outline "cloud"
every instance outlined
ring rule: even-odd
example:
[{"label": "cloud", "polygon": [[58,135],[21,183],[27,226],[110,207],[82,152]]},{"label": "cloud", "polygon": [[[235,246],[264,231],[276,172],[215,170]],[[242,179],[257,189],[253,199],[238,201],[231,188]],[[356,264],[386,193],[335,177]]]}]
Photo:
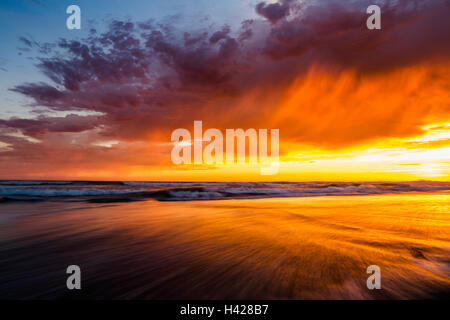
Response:
[{"label": "cloud", "polygon": [[382,30],[373,32],[368,31],[365,27],[365,20],[369,17],[365,13],[366,6],[357,2],[323,1],[304,7],[299,15],[292,18],[288,21],[281,22],[272,28],[266,42],[265,53],[274,59],[297,58],[311,54],[315,61],[345,68],[353,68],[363,72],[374,72],[413,64],[426,60],[442,58],[447,59],[450,51],[450,43],[444,40],[450,36],[450,24],[446,17],[450,11],[448,1],[441,1],[400,1],[394,2],[386,1],[381,4],[382,16]]},{"label": "cloud", "polygon": [[264,17],[269,20],[273,25],[280,20],[288,16],[290,9],[290,4],[294,2],[293,0],[280,0],[279,2],[267,4],[265,2],[261,2],[256,5],[255,9],[258,14]]},{"label": "cloud", "polygon": [[74,114],[70,114],[64,117],[50,117],[40,116],[36,119],[28,119],[12,118],[8,120],[0,120],[0,126],[9,128],[20,129],[25,135],[32,136],[36,136],[51,132],[82,132],[88,130],[94,129],[101,118],[98,116],[81,116]]},{"label": "cloud", "polygon": [[[86,38],[79,40],[61,39],[53,43],[39,44],[23,38],[24,45],[49,49],[40,52],[37,67],[47,78],[47,82],[22,83],[10,89],[28,98],[30,109],[44,108],[70,113],[66,117],[39,116],[34,119],[0,119],[1,130],[19,130],[30,136],[38,136],[43,142],[39,148],[49,148],[49,142],[57,139],[61,154],[74,151],[73,141],[84,144],[78,147],[99,157],[95,141],[121,141],[120,147],[108,148],[108,154],[119,162],[126,158],[130,165],[143,162],[150,152],[142,152],[134,158],[125,157],[123,144],[152,144],[152,157],[155,162],[165,162],[170,155],[166,150],[171,131],[179,127],[191,128],[194,120],[203,120],[204,127],[227,128],[279,128],[283,145],[302,144],[326,148],[347,147],[378,139],[419,133],[421,125],[450,115],[448,98],[450,45],[450,6],[447,0],[419,1],[379,1],[382,11],[382,30],[367,30],[365,23],[368,1],[285,1],[270,4],[260,2],[255,9],[264,19],[248,19],[237,27],[225,25],[216,28],[197,25],[192,30],[178,29],[176,24],[153,21],[112,21],[103,32],[91,32]],[[11,145],[9,156],[30,157],[29,142],[0,136],[0,140]],[[102,116],[83,116],[79,113],[96,111]],[[47,152],[59,152],[53,145]],[[60,147],[65,140],[71,147]],[[74,136],[84,136],[83,140],[76,140]]]},{"label": "cloud", "polygon": [[26,45],[26,46],[31,47],[33,46],[32,42],[26,38],[22,36],[18,38],[20,39],[19,40]]}]

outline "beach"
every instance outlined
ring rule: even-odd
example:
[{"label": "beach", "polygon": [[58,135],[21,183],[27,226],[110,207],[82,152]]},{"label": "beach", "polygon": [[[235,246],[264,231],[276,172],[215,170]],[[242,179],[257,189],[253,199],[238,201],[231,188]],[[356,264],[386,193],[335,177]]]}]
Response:
[{"label": "beach", "polygon": [[[450,193],[445,191],[385,194],[194,201],[158,201],[154,199],[125,202],[94,202],[65,200],[29,201],[7,201],[0,204],[0,299],[51,299],[55,298],[80,299],[392,299],[449,298],[450,289]],[[78,265],[81,270],[81,290],[67,290],[66,285],[68,265]],[[367,277],[366,268],[376,264],[381,270],[381,290],[369,290],[366,285]]]}]

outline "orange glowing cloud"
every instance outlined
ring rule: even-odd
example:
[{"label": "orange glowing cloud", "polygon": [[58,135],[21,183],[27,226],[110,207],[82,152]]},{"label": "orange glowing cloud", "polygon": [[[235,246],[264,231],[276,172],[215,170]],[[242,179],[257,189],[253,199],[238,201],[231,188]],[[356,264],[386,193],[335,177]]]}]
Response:
[{"label": "orange glowing cloud", "polygon": [[[244,21],[236,30],[226,26],[211,30],[199,26],[200,31],[187,32],[169,24],[113,21],[104,32],[79,41],[61,39],[54,44],[60,51],[40,58],[38,67],[51,83],[21,83],[10,90],[31,100],[30,107],[39,110],[46,107],[47,112],[32,119],[13,118],[0,120],[0,178],[29,178],[171,180],[394,180],[428,179],[449,180],[450,71],[450,30],[448,1],[436,0],[410,6],[403,2],[383,2],[383,30],[374,32],[363,28],[365,15],[357,2],[306,2],[301,6],[294,6],[295,0],[275,14],[272,6],[259,6],[256,12],[264,18]],[[242,165],[175,166],[170,160],[172,131],[178,128],[192,130],[194,120],[202,120],[204,128],[280,129],[280,173],[270,177],[260,177],[258,166]]]}]

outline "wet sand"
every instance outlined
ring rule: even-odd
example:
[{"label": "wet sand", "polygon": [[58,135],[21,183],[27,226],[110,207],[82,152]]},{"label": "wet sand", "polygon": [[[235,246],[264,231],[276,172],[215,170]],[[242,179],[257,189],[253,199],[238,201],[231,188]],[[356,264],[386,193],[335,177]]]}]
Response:
[{"label": "wet sand", "polygon": [[[50,202],[8,202],[0,204],[0,299],[41,299],[64,298],[99,299],[391,299],[450,298],[450,193],[444,193],[317,197],[273,199],[176,202],[160,202],[153,200],[123,203]],[[82,290],[69,292],[66,287],[66,267],[73,264],[81,266],[82,275]],[[377,265],[381,268],[382,290],[369,290],[366,286],[367,275],[366,268],[370,265]]]}]

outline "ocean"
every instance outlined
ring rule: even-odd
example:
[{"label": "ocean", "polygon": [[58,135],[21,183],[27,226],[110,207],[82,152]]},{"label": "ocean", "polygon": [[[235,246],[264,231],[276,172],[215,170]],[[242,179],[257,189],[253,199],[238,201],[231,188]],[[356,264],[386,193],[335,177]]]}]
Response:
[{"label": "ocean", "polygon": [[120,181],[49,181],[41,180],[31,181],[9,180],[0,180],[0,201],[4,202],[8,201],[79,200],[93,202],[112,202],[146,200],[151,198],[162,201],[210,200],[265,198],[282,197],[303,197],[341,195],[362,195],[396,193],[441,191],[450,190],[450,182],[419,181],[409,182],[269,182],[142,182]]},{"label": "ocean", "polygon": [[[393,299],[450,298],[450,182],[368,182],[348,183],[326,182],[272,183],[120,182],[44,181],[0,181],[0,299],[51,299],[55,298],[106,299]],[[81,290],[68,290],[66,268],[75,264],[81,268]],[[369,265],[377,265],[381,271],[381,289],[369,290],[366,284]]]}]

